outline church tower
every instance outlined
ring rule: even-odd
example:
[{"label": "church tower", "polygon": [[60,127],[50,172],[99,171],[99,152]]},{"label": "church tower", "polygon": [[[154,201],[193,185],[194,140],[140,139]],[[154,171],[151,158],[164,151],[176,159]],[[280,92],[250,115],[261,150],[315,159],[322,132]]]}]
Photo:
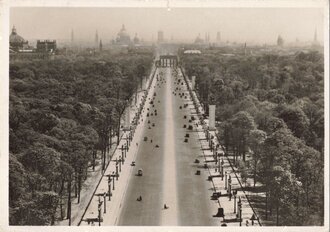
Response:
[{"label": "church tower", "polygon": [[75,44],[74,43],[74,33],[72,28],[71,33],[71,45]]},{"label": "church tower", "polygon": [[284,40],[281,36],[280,34],[277,39],[277,46],[282,47],[284,44]]},{"label": "church tower", "polygon": [[219,44],[221,41],[221,35],[219,31],[218,30],[216,38],[216,42]]},{"label": "church tower", "polygon": [[100,53],[101,52],[103,48],[102,40],[100,38],[99,49]]},{"label": "church tower", "polygon": [[314,36],[314,42],[315,44],[318,43],[317,38],[317,29],[315,27]]},{"label": "church tower", "polygon": [[96,29],[95,38],[95,42],[94,40],[95,46],[96,48],[99,44],[99,41],[98,32]]}]

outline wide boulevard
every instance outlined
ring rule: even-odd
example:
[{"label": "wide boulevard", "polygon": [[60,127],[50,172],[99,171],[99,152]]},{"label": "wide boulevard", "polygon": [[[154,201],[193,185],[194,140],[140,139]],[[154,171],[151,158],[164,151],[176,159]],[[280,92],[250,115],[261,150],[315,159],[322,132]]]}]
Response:
[{"label": "wide boulevard", "polygon": [[[195,159],[202,159],[201,145],[195,127],[196,121],[191,121],[191,109],[192,105],[182,77],[177,76],[178,69],[171,67],[157,68],[156,75],[156,88],[152,98],[147,99],[151,104],[147,110],[150,115],[139,121],[144,124],[142,135],[137,144],[132,144],[137,151],[134,170],[128,180],[129,184],[121,207],[118,225],[126,226],[130,225],[151,226],[161,226],[165,225],[176,226],[210,226],[219,225],[219,218],[213,217],[214,211],[213,203],[210,199],[212,192],[212,185],[207,179],[207,170],[194,163]],[[139,168],[143,173],[141,177],[137,175]],[[196,175],[197,170],[201,170],[201,175]],[[193,126],[193,130],[188,129],[189,125]]]}]

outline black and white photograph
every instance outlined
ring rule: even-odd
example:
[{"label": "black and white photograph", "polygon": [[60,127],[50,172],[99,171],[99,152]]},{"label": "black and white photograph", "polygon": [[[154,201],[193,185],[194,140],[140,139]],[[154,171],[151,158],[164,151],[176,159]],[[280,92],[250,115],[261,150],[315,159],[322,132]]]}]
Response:
[{"label": "black and white photograph", "polygon": [[329,96],[329,13],[327,0],[285,1],[247,1],[243,2],[167,0],[131,1],[32,1],[17,0],[1,2],[1,67],[3,76],[1,85],[1,180],[0,231],[42,231],[45,226],[51,231],[67,231],[81,227],[76,231],[90,231],[90,225],[106,231],[162,231],[179,231],[184,228],[188,231],[257,231],[302,231],[329,231],[329,177],[329,116],[328,112]]}]

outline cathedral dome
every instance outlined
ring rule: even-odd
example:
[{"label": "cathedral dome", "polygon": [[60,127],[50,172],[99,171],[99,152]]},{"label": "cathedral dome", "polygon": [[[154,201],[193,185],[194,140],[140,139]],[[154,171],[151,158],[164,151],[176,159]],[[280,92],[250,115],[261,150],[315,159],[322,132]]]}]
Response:
[{"label": "cathedral dome", "polygon": [[12,30],[12,32],[9,39],[10,43],[24,43],[26,42],[24,38],[17,34],[15,26],[14,26]]},{"label": "cathedral dome", "polygon": [[125,25],[122,25],[122,27],[118,34],[119,37],[124,37],[129,36],[127,32],[126,33]]},{"label": "cathedral dome", "polygon": [[118,34],[117,33],[117,38],[116,40],[117,44],[126,45],[130,44],[131,40],[130,42],[130,37],[128,33],[126,32],[125,25],[122,25],[122,27]]}]

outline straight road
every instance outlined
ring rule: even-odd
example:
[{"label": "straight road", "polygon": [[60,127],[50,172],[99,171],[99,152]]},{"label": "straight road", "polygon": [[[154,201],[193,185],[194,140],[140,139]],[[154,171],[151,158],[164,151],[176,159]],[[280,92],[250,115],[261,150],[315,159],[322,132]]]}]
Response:
[{"label": "straight road", "polygon": [[[148,111],[149,115],[146,119],[141,137],[137,147],[136,165],[130,177],[128,186],[117,225],[128,226],[214,226],[219,225],[219,218],[214,218],[214,202],[209,199],[213,192],[211,182],[207,182],[208,170],[200,167],[194,163],[195,159],[202,159],[202,153],[197,133],[187,128],[193,124],[189,107],[193,104],[189,100],[188,94],[182,80],[178,80],[175,68],[157,68],[157,80],[154,97],[147,100],[152,101]],[[136,176],[138,169],[143,169],[143,176]],[[197,170],[201,170],[201,175],[195,175]],[[168,205],[168,209],[164,209],[164,204]],[[136,201],[141,196],[143,201]],[[190,104],[187,108],[184,104]],[[147,140],[143,141],[146,136]]]}]

